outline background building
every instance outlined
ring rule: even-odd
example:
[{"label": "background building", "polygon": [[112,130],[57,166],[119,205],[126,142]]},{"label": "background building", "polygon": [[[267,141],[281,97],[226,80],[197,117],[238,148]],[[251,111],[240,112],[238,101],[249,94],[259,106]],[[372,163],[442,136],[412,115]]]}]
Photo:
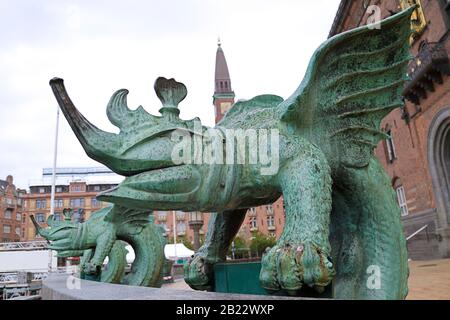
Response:
[{"label": "background building", "polygon": [[[63,214],[63,209],[68,208],[72,209],[76,212],[81,209],[82,217],[73,217],[88,219],[91,213],[109,205],[109,204],[97,200],[96,196],[99,192],[107,190],[118,185],[124,178],[116,174],[104,167],[88,167],[86,168],[56,168],[56,175],[55,192],[54,219],[59,220],[64,219]],[[34,215],[37,221],[44,226],[50,213],[52,176],[52,169],[43,169],[42,179],[30,181],[29,188],[29,192],[24,197],[23,221],[24,227],[24,238],[26,241],[43,240],[36,233],[29,216]]]},{"label": "background building", "polygon": [[403,109],[394,111],[386,117],[382,123],[382,129],[391,137],[381,143],[376,150],[376,154],[392,180],[392,185],[397,193],[406,235],[410,236],[421,231],[407,242],[410,255],[413,259],[427,259],[450,256],[450,77],[449,51],[450,5],[449,0],[353,0],[342,0],[329,36],[366,24],[368,17],[374,13],[372,5],[376,5],[381,11],[381,17],[385,18],[413,4],[420,5],[412,15],[411,25],[414,32],[411,38],[411,53],[414,58],[409,65],[408,75],[411,79],[404,89],[405,104]]},{"label": "background building", "polygon": [[[194,232],[189,224],[191,216],[190,213],[181,211],[155,211],[154,214],[155,219],[155,223],[163,226],[166,230],[166,235],[170,243],[173,243],[174,239],[174,234],[175,230],[174,225],[174,217],[175,215],[176,227],[176,233],[177,243],[181,243],[190,244],[191,249],[194,243]],[[203,224],[199,230],[200,242],[203,242],[209,220],[209,213],[203,213],[202,216]]]},{"label": "background building", "polygon": [[22,211],[23,207],[23,198],[26,192],[25,190],[17,189],[13,183],[13,176],[8,175],[5,180],[0,180],[0,242],[14,242],[22,240],[26,231],[23,227],[23,223],[24,219]]}]

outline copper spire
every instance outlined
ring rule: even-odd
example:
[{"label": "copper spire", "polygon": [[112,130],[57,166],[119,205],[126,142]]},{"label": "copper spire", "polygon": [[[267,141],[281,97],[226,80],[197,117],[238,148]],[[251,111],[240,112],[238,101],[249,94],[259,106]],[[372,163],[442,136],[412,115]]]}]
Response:
[{"label": "copper spire", "polygon": [[216,54],[215,78],[215,93],[233,93],[231,85],[231,81],[226,60],[221,44],[220,37],[218,40],[218,46]]}]

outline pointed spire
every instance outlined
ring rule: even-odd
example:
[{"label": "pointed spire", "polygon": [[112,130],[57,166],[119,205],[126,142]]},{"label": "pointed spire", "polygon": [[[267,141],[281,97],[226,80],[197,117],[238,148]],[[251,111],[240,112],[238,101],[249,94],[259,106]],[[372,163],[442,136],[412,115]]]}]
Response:
[{"label": "pointed spire", "polygon": [[231,85],[231,81],[226,60],[221,44],[220,37],[218,40],[218,46],[216,54],[215,78],[215,93],[233,93]]},{"label": "pointed spire", "polygon": [[218,124],[225,115],[232,107],[234,103],[235,94],[234,93],[231,86],[231,81],[225,56],[222,48],[220,38],[218,38],[217,47],[216,57],[215,76],[215,88],[213,98],[213,102],[215,109],[215,120]]}]

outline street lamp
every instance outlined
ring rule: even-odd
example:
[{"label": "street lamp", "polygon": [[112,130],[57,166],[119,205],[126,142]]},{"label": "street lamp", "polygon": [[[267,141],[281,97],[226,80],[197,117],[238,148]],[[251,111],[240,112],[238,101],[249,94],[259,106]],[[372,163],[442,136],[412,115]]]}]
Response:
[{"label": "street lamp", "polygon": [[203,218],[203,213],[195,211],[196,212],[190,212],[189,215],[189,225],[192,230],[193,230],[194,238],[194,251],[196,251],[199,249],[200,245],[199,232],[204,223]]}]

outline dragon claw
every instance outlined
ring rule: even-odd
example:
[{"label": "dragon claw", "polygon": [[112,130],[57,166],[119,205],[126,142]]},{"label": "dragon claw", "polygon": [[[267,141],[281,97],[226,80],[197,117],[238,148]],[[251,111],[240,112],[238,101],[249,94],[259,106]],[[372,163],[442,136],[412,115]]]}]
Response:
[{"label": "dragon claw", "polygon": [[303,285],[307,285],[319,293],[323,293],[326,286],[330,284],[335,273],[333,266],[328,256],[322,248],[310,242],[306,242],[297,245],[287,244],[277,245],[264,255],[262,261],[262,267],[260,275],[260,284],[267,290],[273,291],[282,289],[287,291],[291,295],[296,295]]},{"label": "dragon claw", "polygon": [[101,267],[101,266],[91,262],[88,262],[83,265],[83,271],[85,274],[92,275],[98,275],[100,271]]},{"label": "dragon claw", "polygon": [[211,290],[213,285],[212,283],[213,275],[213,268],[211,264],[205,261],[204,257],[196,254],[188,265],[186,265],[184,270],[186,283],[192,288],[196,290]]}]

